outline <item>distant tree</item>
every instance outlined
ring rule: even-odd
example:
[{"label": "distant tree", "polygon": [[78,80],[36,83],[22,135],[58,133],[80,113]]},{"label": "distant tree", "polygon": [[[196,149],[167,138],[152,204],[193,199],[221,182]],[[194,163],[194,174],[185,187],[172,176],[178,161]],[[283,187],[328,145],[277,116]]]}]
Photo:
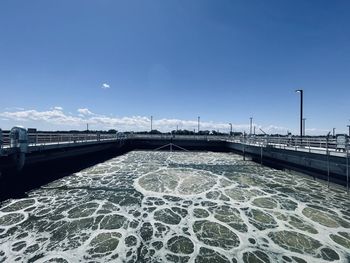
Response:
[{"label": "distant tree", "polygon": [[162,134],[160,131],[156,130],[152,130],[151,129],[150,134]]},{"label": "distant tree", "polygon": [[117,130],[113,129],[109,129],[108,132],[108,133],[112,134],[110,133],[117,133]]},{"label": "distant tree", "polygon": [[208,130],[202,130],[201,132],[200,130],[198,134],[201,135],[209,135],[210,133],[210,131]]}]

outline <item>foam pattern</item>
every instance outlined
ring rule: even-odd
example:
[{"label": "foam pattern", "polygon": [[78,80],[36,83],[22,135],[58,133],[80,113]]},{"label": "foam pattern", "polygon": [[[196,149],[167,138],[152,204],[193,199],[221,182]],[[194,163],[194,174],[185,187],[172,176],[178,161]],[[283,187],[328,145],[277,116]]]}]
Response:
[{"label": "foam pattern", "polygon": [[324,182],[313,180],[307,177],[265,167],[249,161],[243,161],[241,156],[229,153],[195,152],[158,152],[134,151],[58,180],[28,193],[28,198],[4,201],[0,206],[0,262],[199,262],[237,262],[252,263],[285,262],[303,263],[308,262],[350,262],[350,199],[342,187],[334,186],[328,189]]}]

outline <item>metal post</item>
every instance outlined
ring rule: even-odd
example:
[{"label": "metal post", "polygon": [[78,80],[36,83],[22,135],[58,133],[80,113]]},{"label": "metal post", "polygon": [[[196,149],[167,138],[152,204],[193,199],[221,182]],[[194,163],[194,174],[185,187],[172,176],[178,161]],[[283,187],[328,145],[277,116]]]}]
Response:
[{"label": "metal post", "polygon": [[347,125],[348,129],[349,127],[349,132],[348,136],[350,136],[350,125]]},{"label": "metal post", "polygon": [[306,118],[303,118],[303,136],[307,135],[305,133],[305,126]]},{"label": "metal post", "polygon": [[252,123],[253,117],[250,117],[250,132],[249,134],[251,137],[252,133]]},{"label": "metal post", "polygon": [[198,135],[200,131],[200,116],[198,116]]},{"label": "metal post", "polygon": [[347,184],[347,192],[349,195],[349,158],[348,154],[349,142],[347,142],[346,147],[346,168]]},{"label": "metal post", "polygon": [[301,88],[300,90],[296,90],[296,92],[300,93],[300,134],[301,140],[302,142],[303,132],[303,91]]},{"label": "metal post", "polygon": [[335,136],[335,132],[336,128],[333,128],[333,139]]},{"label": "metal post", "polygon": [[153,116],[151,116],[151,132],[153,129]]},{"label": "metal post", "polygon": [[329,151],[328,147],[329,133],[326,138],[326,147],[327,163],[327,175],[328,189],[330,185],[330,174],[329,159]]},{"label": "metal post", "polygon": [[229,123],[230,127],[230,136],[232,136],[232,123]]},{"label": "metal post", "polygon": [[260,159],[260,163],[262,166],[263,162],[263,145],[261,142],[261,146]]},{"label": "metal post", "polygon": [[245,161],[245,132],[244,134],[243,137],[244,135],[243,140],[243,161]]}]

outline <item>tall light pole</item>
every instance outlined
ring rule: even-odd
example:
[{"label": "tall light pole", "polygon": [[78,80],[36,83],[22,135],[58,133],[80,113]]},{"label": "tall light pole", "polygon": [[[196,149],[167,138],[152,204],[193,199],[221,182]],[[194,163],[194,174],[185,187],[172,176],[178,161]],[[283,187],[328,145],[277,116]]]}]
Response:
[{"label": "tall light pole", "polygon": [[305,133],[306,128],[304,127],[306,127],[305,122],[306,124],[306,118],[303,118],[303,136],[307,135]]},{"label": "tall light pole", "polygon": [[198,116],[198,133],[199,135],[200,127],[200,116]]},{"label": "tall light pole", "polygon": [[229,123],[230,127],[230,136],[232,136],[232,123]]},{"label": "tall light pole", "polygon": [[295,91],[298,93],[300,93],[300,134],[301,140],[302,142],[303,132],[303,91],[304,90],[300,89]]},{"label": "tall light pole", "polygon": [[250,132],[249,134],[251,137],[252,133],[252,123],[253,117],[250,117]]},{"label": "tall light pole", "polygon": [[153,116],[151,116],[151,132],[153,129]]}]

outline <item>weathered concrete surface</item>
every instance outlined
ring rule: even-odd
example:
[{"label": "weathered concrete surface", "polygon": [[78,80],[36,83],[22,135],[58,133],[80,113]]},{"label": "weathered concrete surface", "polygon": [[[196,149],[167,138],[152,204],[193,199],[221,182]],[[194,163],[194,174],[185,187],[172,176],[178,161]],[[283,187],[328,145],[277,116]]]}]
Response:
[{"label": "weathered concrete surface", "polygon": [[[176,146],[191,151],[206,151],[235,152],[250,158],[254,161],[281,169],[290,169],[311,175],[318,178],[327,179],[329,170],[330,181],[345,185],[347,181],[347,167],[346,158],[306,152],[268,147],[261,147],[253,145],[244,145],[240,143],[230,142],[222,140],[205,140],[176,138],[158,139],[154,138],[150,139],[136,138],[127,139],[122,142],[118,141],[110,142],[98,142],[81,145],[68,144],[58,147],[46,148],[42,150],[38,149],[26,154],[25,164],[23,168],[20,172],[16,171],[16,164],[18,156],[14,154],[7,156],[0,157],[0,192],[7,192],[12,191],[8,185],[10,180],[12,185],[23,185],[23,191],[29,190],[33,182],[37,181],[33,187],[37,187],[41,185],[57,178],[79,170],[132,150],[155,150],[161,147],[161,150],[170,150],[170,144],[172,144],[172,150],[182,150]],[[8,196],[5,193],[5,197],[0,196],[0,200]]]},{"label": "weathered concrete surface", "polygon": [[318,178],[327,179],[328,175],[328,168],[329,170],[330,180],[337,183],[346,184],[347,174],[347,167],[346,158],[335,156],[328,156],[324,154],[311,153],[302,151],[289,150],[270,147],[261,147],[253,145],[245,145],[238,143],[227,142],[227,146],[230,150],[241,154],[245,154],[252,157],[253,160],[260,163],[274,166],[274,167],[283,169],[285,168],[294,170],[308,174]]}]

